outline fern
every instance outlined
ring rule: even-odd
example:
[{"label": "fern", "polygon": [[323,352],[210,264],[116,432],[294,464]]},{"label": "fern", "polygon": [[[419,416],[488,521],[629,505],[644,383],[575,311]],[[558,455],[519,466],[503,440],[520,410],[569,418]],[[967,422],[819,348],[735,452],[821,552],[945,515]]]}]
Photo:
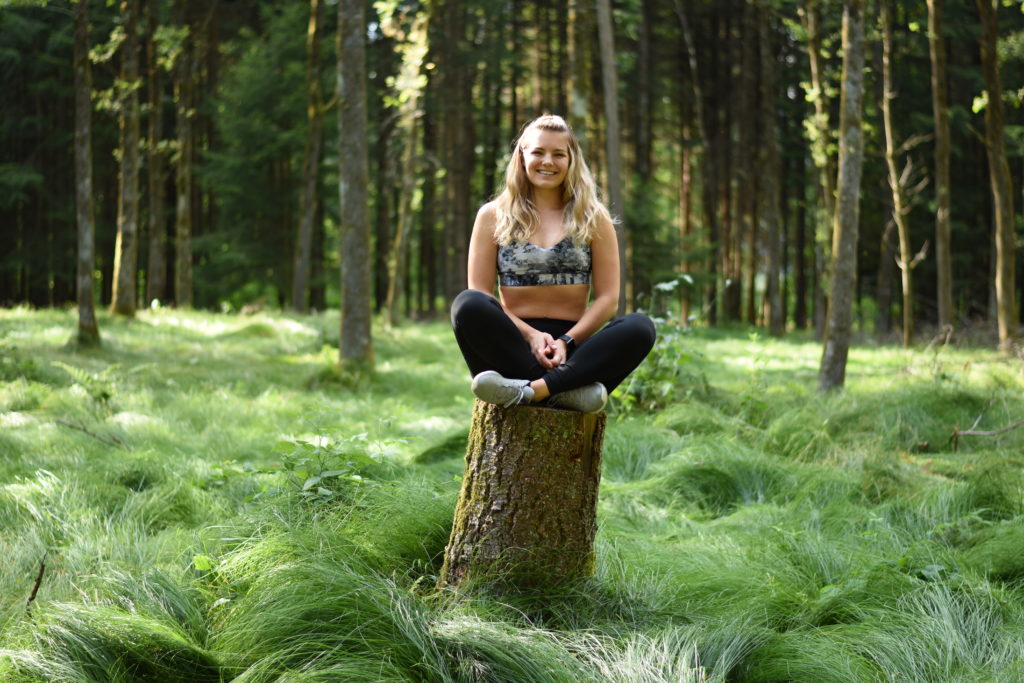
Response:
[{"label": "fern", "polygon": [[112,365],[97,373],[91,373],[83,369],[58,361],[52,361],[53,365],[62,369],[70,376],[75,383],[82,387],[93,400],[104,408],[108,407],[110,399],[114,397],[114,383],[112,375],[117,366]]}]

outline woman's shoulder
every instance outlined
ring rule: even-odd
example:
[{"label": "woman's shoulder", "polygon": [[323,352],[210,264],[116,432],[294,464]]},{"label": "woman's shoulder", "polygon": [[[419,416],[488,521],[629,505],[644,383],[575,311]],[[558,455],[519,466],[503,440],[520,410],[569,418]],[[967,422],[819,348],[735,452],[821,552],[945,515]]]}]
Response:
[{"label": "woman's shoulder", "polygon": [[477,214],[478,218],[488,219],[494,221],[497,215],[497,200],[491,200],[482,205],[479,209]]}]

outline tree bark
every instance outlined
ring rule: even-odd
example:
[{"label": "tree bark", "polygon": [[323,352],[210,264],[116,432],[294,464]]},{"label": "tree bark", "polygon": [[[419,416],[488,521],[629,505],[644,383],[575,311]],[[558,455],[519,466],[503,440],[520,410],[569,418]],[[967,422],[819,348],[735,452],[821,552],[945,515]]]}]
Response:
[{"label": "tree bark", "polygon": [[93,271],[94,267],[94,232],[92,194],[91,106],[91,71],[89,57],[89,32],[88,1],[78,0],[74,6],[74,55],[75,123],[74,144],[76,221],[77,225],[77,269],[76,284],[78,316],[77,344],[85,346],[99,345],[100,337],[94,307]]},{"label": "tree bark", "polygon": [[119,121],[121,149],[118,190],[117,234],[115,248],[111,312],[127,316],[135,316],[137,293],[136,289],[138,264],[140,140],[139,109],[139,0],[121,0],[120,9],[125,36],[122,48],[120,73],[121,87],[127,89],[120,106]]},{"label": "tree bark", "polygon": [[323,106],[320,88],[320,31],[322,7],[320,0],[310,0],[310,14],[307,31],[307,139],[304,153],[302,198],[300,208],[300,220],[296,243],[293,273],[291,304],[295,311],[304,313],[309,311],[309,295],[314,223],[317,214],[319,182],[319,169],[322,143],[323,117]]},{"label": "tree bark", "polygon": [[815,233],[815,259],[814,324],[816,336],[821,339],[824,335],[825,319],[828,306],[825,295],[828,277],[824,255],[828,252],[831,227],[835,217],[835,192],[836,172],[828,147],[830,132],[828,108],[829,104],[825,81],[819,22],[819,0],[805,0],[800,13],[807,36],[807,48],[810,66],[811,92],[814,102],[814,136],[811,147],[815,165],[819,172],[819,191],[821,199]]},{"label": "tree bark", "polygon": [[[413,231],[414,215],[414,196],[416,192],[418,161],[417,148],[419,139],[420,109],[420,100],[426,80],[421,74],[421,65],[425,60],[427,49],[427,24],[422,16],[414,22],[405,38],[406,44],[403,48],[403,62],[398,82],[398,89],[403,99],[400,109],[401,124],[404,134],[401,162],[401,189],[398,216],[388,255],[388,286],[385,307],[385,321],[388,326],[394,325],[400,317],[399,310],[400,296],[410,279],[408,269],[410,248],[408,243]],[[406,304],[411,303],[407,295]]]},{"label": "tree bark", "polygon": [[361,0],[341,0],[338,5],[337,75],[339,108],[339,192],[341,239],[340,243],[342,306],[339,356],[342,365],[362,365],[372,371],[373,359],[371,320],[370,242],[367,209],[368,163],[366,101],[366,42],[365,3]]},{"label": "tree bark", "polygon": [[852,312],[857,270],[857,249],[859,226],[859,203],[863,162],[862,102],[864,83],[864,0],[845,0],[842,32],[843,64],[840,118],[838,198],[833,231],[832,270],[833,277],[822,359],[819,374],[819,392],[841,389],[844,385],[846,364],[851,340]]},{"label": "tree bark", "polygon": [[622,167],[620,147],[620,134],[616,64],[610,0],[597,0],[597,11],[603,93],[606,124],[607,182],[610,201],[610,211],[619,221],[615,224],[620,254],[620,272],[619,313],[624,312],[629,304],[626,293],[627,276],[627,259],[625,253],[627,239],[624,212],[622,180]]},{"label": "tree bark", "polygon": [[882,60],[883,84],[882,109],[885,140],[885,156],[892,199],[892,216],[896,226],[900,249],[899,258],[902,288],[902,341],[904,347],[910,347],[914,337],[912,257],[911,247],[899,171],[897,165],[897,147],[895,126],[892,113],[892,100],[895,96],[892,69],[892,22],[890,0],[880,0],[881,9],[883,54]]},{"label": "tree bark", "polygon": [[157,57],[156,32],[158,26],[159,4],[157,0],[148,0],[147,59],[149,113],[147,154],[148,158],[148,258],[146,270],[146,304],[164,300],[167,282],[166,263],[167,234],[165,215],[165,184],[164,154],[160,147],[163,131],[163,89],[160,69]]},{"label": "tree bark", "polygon": [[714,199],[716,176],[717,169],[711,143],[708,117],[705,110],[700,66],[695,42],[690,20],[682,0],[675,0],[674,4],[685,46],[690,77],[693,106],[693,118],[696,123],[701,146],[699,160],[701,172],[701,199],[707,235],[707,240],[712,252],[707,261],[707,276],[708,282],[704,294],[704,306],[708,312],[708,323],[713,326],[717,321],[716,309],[717,299],[717,259],[716,252],[719,240],[719,231]]},{"label": "tree bark", "polygon": [[534,407],[503,408],[477,400],[467,447],[466,470],[438,586],[461,585],[468,580],[489,579],[521,586],[552,585],[591,575],[594,565],[594,542],[601,456],[606,416]]},{"label": "tree bark", "polygon": [[764,225],[762,231],[766,244],[766,316],[770,334],[780,337],[785,331],[785,319],[780,281],[781,265],[781,231],[780,188],[779,179],[782,174],[776,113],[776,65],[772,39],[771,16],[763,0],[759,0],[757,6],[758,15],[761,79],[761,106],[762,144],[758,147],[761,151],[761,207],[757,214]]},{"label": "tree bark", "polygon": [[1020,336],[1018,312],[1015,301],[1015,238],[1012,182],[1005,149],[1004,130],[1004,114],[997,53],[998,31],[995,1],[991,0],[977,0],[981,21],[980,52],[987,99],[985,110],[985,140],[988,156],[988,163],[995,218],[995,282],[996,306],[1000,352],[1009,355]]},{"label": "tree bark", "polygon": [[937,207],[935,221],[937,277],[938,323],[940,330],[955,324],[955,312],[953,296],[953,279],[951,253],[950,143],[950,124],[946,81],[947,77],[945,43],[942,18],[943,0],[927,0],[929,13],[928,32],[931,67],[932,98],[935,135],[935,187]]},{"label": "tree bark", "polygon": [[193,304],[192,259],[191,239],[193,228],[193,212],[192,208],[194,135],[193,123],[195,60],[191,37],[193,32],[188,13],[187,0],[178,0],[175,9],[177,27],[187,31],[175,63],[175,96],[177,136],[175,244],[175,279],[174,284],[175,306],[189,309]]}]

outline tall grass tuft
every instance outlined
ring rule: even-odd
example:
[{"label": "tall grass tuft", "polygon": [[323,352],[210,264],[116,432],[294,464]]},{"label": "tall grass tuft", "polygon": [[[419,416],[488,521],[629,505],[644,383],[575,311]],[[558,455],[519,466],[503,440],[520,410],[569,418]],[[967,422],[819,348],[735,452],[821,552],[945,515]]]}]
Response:
[{"label": "tall grass tuft", "polygon": [[43,681],[122,681],[157,680],[171,682],[220,682],[220,664],[213,655],[196,644],[173,622],[105,605],[88,606],[64,603],[51,604],[35,629],[33,649],[8,653],[17,671],[28,678]]}]

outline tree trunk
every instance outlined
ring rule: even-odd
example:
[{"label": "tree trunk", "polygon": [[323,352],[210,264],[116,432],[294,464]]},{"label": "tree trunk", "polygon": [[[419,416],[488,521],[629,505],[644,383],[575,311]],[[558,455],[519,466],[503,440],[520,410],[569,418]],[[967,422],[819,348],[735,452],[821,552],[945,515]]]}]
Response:
[{"label": "tree trunk", "polygon": [[762,205],[757,215],[763,224],[763,233],[766,244],[766,316],[770,334],[780,337],[785,331],[785,319],[780,281],[781,265],[781,234],[780,188],[779,179],[782,175],[776,114],[776,65],[772,39],[771,16],[763,0],[758,0],[758,16],[761,77],[761,118],[762,132],[760,181],[762,190],[760,194]]},{"label": "tree trunk", "polygon": [[421,287],[421,312],[428,318],[434,318],[437,301],[440,292],[438,277],[437,241],[435,228],[436,218],[436,160],[437,154],[436,125],[433,115],[435,109],[429,89],[424,100],[423,137],[423,153],[426,168],[421,188],[421,208],[419,213],[420,227],[420,247],[421,251],[420,264],[423,280]]},{"label": "tree trunk", "polygon": [[[398,321],[401,294],[409,280],[408,266],[410,249],[408,242],[411,236],[415,215],[413,202],[416,189],[418,159],[417,150],[420,117],[419,104],[426,78],[421,79],[421,65],[425,60],[427,49],[427,27],[425,18],[421,15],[409,30],[403,50],[403,62],[397,86],[403,100],[400,109],[404,145],[401,160],[401,189],[398,216],[388,255],[388,286],[385,307],[385,321],[389,327]],[[408,296],[405,303],[410,304]]]},{"label": "tree trunk", "polygon": [[857,247],[859,227],[859,203],[863,162],[864,137],[862,127],[862,102],[864,83],[864,0],[845,0],[842,33],[843,65],[840,115],[838,201],[833,233],[832,268],[833,277],[823,353],[819,374],[819,391],[823,392],[839,389],[844,385],[846,364],[851,338],[853,300],[856,281]]},{"label": "tree trunk", "polygon": [[622,167],[620,148],[620,135],[616,64],[610,0],[597,0],[597,10],[604,106],[606,121],[607,182],[611,214],[619,219],[615,226],[617,235],[620,255],[620,286],[618,311],[622,314],[632,302],[627,300],[626,292],[627,278],[627,260],[625,252],[627,240],[623,211]]},{"label": "tree trunk", "polygon": [[828,252],[831,227],[835,217],[835,168],[828,150],[830,131],[828,109],[829,102],[825,85],[821,42],[822,38],[819,26],[819,0],[805,0],[801,16],[807,36],[807,48],[810,66],[811,86],[810,94],[814,102],[814,124],[811,129],[814,134],[811,147],[814,162],[819,171],[819,191],[821,198],[815,232],[815,267],[816,271],[814,299],[814,324],[816,336],[821,339],[824,335],[825,318],[828,305],[825,295],[828,280],[824,255]]},{"label": "tree trunk", "polygon": [[794,242],[795,270],[793,287],[795,296],[794,327],[799,330],[806,329],[808,320],[807,309],[807,201],[807,187],[804,158],[802,154],[798,159],[796,175],[797,175],[796,196],[798,200]]},{"label": "tree trunk", "polygon": [[303,172],[303,186],[300,210],[300,220],[296,243],[293,273],[291,305],[295,311],[304,313],[309,311],[309,293],[314,224],[318,207],[319,169],[322,142],[323,106],[320,88],[320,18],[322,5],[320,0],[310,0],[310,14],[307,32],[307,137],[304,155]]},{"label": "tree trunk", "polygon": [[907,348],[911,346],[914,334],[912,270],[913,266],[909,234],[896,155],[897,142],[892,113],[892,100],[895,96],[892,72],[892,22],[890,0],[880,0],[881,9],[883,53],[882,61],[883,83],[882,109],[885,140],[885,156],[892,199],[892,216],[896,225],[900,249],[899,264],[901,272],[902,294],[902,345]]},{"label": "tree trunk", "polygon": [[93,275],[94,263],[94,231],[92,197],[91,102],[91,71],[89,57],[89,34],[88,1],[78,0],[74,6],[74,66],[75,112],[74,155],[75,171],[75,196],[78,243],[77,274],[76,281],[78,316],[77,344],[84,346],[99,345],[100,337],[94,307]]},{"label": "tree trunk", "polygon": [[193,170],[192,166],[194,147],[193,114],[195,69],[194,64],[194,50],[189,37],[192,33],[186,0],[178,0],[175,10],[177,27],[187,32],[180,52],[175,63],[175,96],[178,154],[176,170],[175,269],[175,306],[189,309],[193,304],[192,255],[191,241],[193,226],[192,198],[193,190]]},{"label": "tree trunk", "polygon": [[980,51],[987,99],[985,110],[985,143],[987,148],[989,172],[995,217],[995,283],[997,318],[1000,351],[1008,355],[1020,337],[1018,313],[1015,301],[1015,238],[1012,182],[1005,149],[1004,130],[1004,114],[997,53],[998,32],[995,0],[977,0],[981,21]]},{"label": "tree trunk", "polygon": [[337,72],[339,111],[339,192],[341,238],[340,242],[342,307],[339,358],[343,365],[361,365],[372,371],[373,359],[370,306],[371,287],[370,274],[370,245],[367,206],[368,166],[366,100],[366,40],[365,3],[361,0],[341,0],[338,5],[338,21]]},{"label": "tree trunk", "polygon": [[601,456],[606,416],[536,407],[504,408],[477,400],[467,447],[466,468],[449,543],[446,549],[439,585],[460,585],[469,580],[485,578],[520,585],[553,584],[591,575],[594,565],[594,541]]},{"label": "tree trunk", "polygon": [[148,159],[148,258],[146,270],[146,305],[156,300],[163,301],[165,297],[167,272],[166,258],[167,236],[165,214],[165,182],[164,157],[160,147],[163,131],[163,89],[160,68],[157,57],[156,33],[159,17],[159,3],[155,0],[148,0],[147,58],[149,114],[147,155]]},{"label": "tree trunk", "polygon": [[136,289],[138,255],[140,139],[138,87],[139,83],[139,0],[121,0],[120,9],[125,35],[121,57],[120,80],[127,90],[121,103],[119,118],[121,153],[119,174],[117,232],[114,262],[113,288],[111,309],[113,313],[134,317],[136,310],[137,293]]},{"label": "tree trunk", "polygon": [[708,243],[712,249],[712,254],[707,261],[707,276],[708,282],[704,294],[704,305],[708,312],[708,323],[713,326],[717,321],[716,311],[717,289],[717,260],[714,254],[719,238],[719,233],[714,201],[714,190],[716,169],[713,155],[701,81],[701,75],[696,46],[688,15],[682,0],[675,0],[675,8],[685,46],[691,85],[693,108],[693,117],[696,123],[701,146],[699,160],[701,175],[701,200]]},{"label": "tree trunk", "polygon": [[937,277],[938,325],[940,330],[955,324],[955,311],[953,297],[953,280],[951,254],[950,144],[950,126],[946,79],[946,55],[942,16],[943,0],[927,0],[929,14],[928,31],[931,66],[932,97],[935,133],[935,187],[937,208],[935,221]]}]

